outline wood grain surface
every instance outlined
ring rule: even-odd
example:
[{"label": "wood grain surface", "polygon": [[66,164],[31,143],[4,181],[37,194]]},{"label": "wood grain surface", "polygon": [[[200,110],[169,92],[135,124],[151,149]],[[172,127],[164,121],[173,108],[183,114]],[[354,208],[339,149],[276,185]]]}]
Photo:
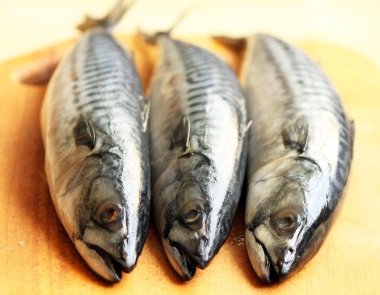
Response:
[{"label": "wood grain surface", "polygon": [[[129,274],[124,274],[120,284],[110,285],[91,272],[75,249],[56,216],[47,185],[44,172],[44,154],[39,125],[39,113],[46,86],[31,86],[20,84],[14,77],[17,70],[41,59],[54,58],[67,50],[71,41],[41,51],[14,59],[0,64],[0,223],[1,227],[0,248],[0,294],[203,294],[361,294],[379,294],[380,286],[380,180],[380,68],[364,56],[337,46],[304,40],[297,44],[314,58],[326,72],[337,88],[350,115],[356,122],[356,134],[354,150],[354,158],[349,185],[341,211],[324,244],[317,255],[300,271],[283,283],[272,286],[261,285],[250,266],[244,243],[243,205],[240,206],[229,239],[206,270],[198,270],[194,279],[188,282],[182,282],[171,268],[165,257],[158,234],[152,222],[144,249],[135,270]],[[148,84],[154,64],[155,48],[145,46],[136,38],[120,36],[120,42],[134,49],[136,60],[145,88]],[[220,54],[237,70],[240,63],[239,55],[207,38],[187,38]]]}]

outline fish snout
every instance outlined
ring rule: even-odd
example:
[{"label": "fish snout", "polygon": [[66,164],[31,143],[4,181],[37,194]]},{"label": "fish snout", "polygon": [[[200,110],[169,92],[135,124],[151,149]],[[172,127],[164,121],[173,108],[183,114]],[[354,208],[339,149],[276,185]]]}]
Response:
[{"label": "fish snout", "polygon": [[128,243],[127,239],[125,239],[120,243],[119,250],[119,257],[118,261],[122,267],[123,271],[128,273],[132,271],[136,265],[138,256],[137,254],[137,250]]},{"label": "fish snout", "polygon": [[274,267],[277,273],[278,278],[280,281],[284,279],[290,275],[295,267],[296,263],[296,257],[294,254],[294,249],[290,247],[285,250],[284,250],[282,254],[278,259],[276,264]]},{"label": "fish snout", "polygon": [[212,258],[214,254],[213,248],[211,246],[213,245],[210,245],[209,240],[206,236],[202,236],[199,240],[198,248],[196,252],[192,256],[192,257],[196,262],[198,264],[199,268],[203,269],[207,267]]},{"label": "fish snout", "polygon": [[178,274],[185,280],[190,280],[194,275],[197,267],[204,269],[209,263],[211,259],[212,255],[211,251],[208,248],[209,242],[208,238],[204,236],[198,237],[194,236],[190,243],[188,244],[181,242],[168,239],[163,239],[163,244],[166,255],[170,263]]},{"label": "fish snout", "polygon": [[254,228],[247,227],[246,231],[246,245],[251,263],[256,273],[260,278],[263,281],[267,283],[272,283],[284,280],[286,278],[293,272],[297,262],[297,257],[295,249],[288,244],[282,243],[277,244],[270,240],[266,239],[269,235],[264,234],[264,227],[260,226]]}]

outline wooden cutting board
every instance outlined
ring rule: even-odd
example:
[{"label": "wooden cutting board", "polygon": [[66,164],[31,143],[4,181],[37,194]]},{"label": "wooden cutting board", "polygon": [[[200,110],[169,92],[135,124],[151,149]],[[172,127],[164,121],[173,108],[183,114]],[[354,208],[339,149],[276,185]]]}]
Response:
[{"label": "wooden cutting board", "polygon": [[[44,156],[39,126],[39,113],[46,86],[32,86],[22,85],[13,78],[14,71],[29,63],[44,57],[52,57],[66,51],[71,41],[0,64],[0,223],[1,227],[0,248],[0,294],[11,294],[138,294],[264,294],[268,293],[285,294],[378,294],[380,287],[380,180],[380,68],[365,57],[338,46],[304,41],[297,44],[315,59],[330,77],[340,93],[348,112],[356,124],[355,152],[350,181],[343,207],[328,237],[316,257],[299,272],[281,284],[266,286],[260,284],[250,265],[244,244],[243,206],[240,206],[229,239],[206,270],[198,270],[192,281],[182,282],[175,274],[165,257],[157,231],[151,223],[147,241],[136,268],[131,274],[125,274],[119,284],[110,285],[91,272],[75,249],[56,216],[49,194],[43,168]],[[154,64],[154,49],[139,42],[136,38],[120,37],[120,42],[132,48],[145,86],[148,84]],[[239,55],[207,38],[185,38],[221,54],[236,70],[240,62]]]}]

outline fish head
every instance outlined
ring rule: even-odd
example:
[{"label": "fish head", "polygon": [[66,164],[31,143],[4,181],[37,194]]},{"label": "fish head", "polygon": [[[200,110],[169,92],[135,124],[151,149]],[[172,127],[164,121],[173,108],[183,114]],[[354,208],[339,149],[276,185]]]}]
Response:
[{"label": "fish head", "polygon": [[231,227],[238,200],[230,196],[227,188],[229,184],[216,177],[216,169],[212,157],[204,151],[198,152],[185,153],[178,158],[171,161],[155,183],[154,192],[156,196],[153,200],[156,223],[161,234],[164,251],[170,263],[179,276],[185,280],[190,280],[194,275],[197,267],[204,269],[211,261],[227,237]]},{"label": "fish head", "polygon": [[316,223],[326,205],[320,195],[324,193],[325,181],[319,165],[313,160],[303,157],[280,159],[259,169],[254,176],[248,192],[246,208],[246,243],[249,257],[254,270],[261,279],[268,283],[282,280],[305,264],[317,251],[322,241],[326,231],[324,223]]},{"label": "fish head", "polygon": [[208,201],[200,185],[194,181],[188,180],[180,184],[176,197],[169,206],[166,213],[168,220],[165,231],[163,241],[164,250],[171,264],[176,271],[182,278],[187,280],[193,278],[197,266],[204,268],[208,263],[210,258],[208,248],[209,217],[210,209]]},{"label": "fish head", "polygon": [[129,240],[128,225],[128,209],[125,203],[125,198],[123,195],[123,191],[117,181],[105,176],[100,176],[93,179],[88,190],[86,200],[77,206],[76,215],[79,226],[79,234],[74,239],[74,243],[78,251],[87,263],[97,274],[110,281],[120,281],[122,270],[128,272],[132,270],[136,263],[138,255],[138,250],[133,239]]}]

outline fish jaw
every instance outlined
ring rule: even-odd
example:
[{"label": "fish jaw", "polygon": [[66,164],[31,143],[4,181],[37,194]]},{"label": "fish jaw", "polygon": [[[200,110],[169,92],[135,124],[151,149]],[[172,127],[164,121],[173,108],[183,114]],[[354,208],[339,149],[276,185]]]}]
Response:
[{"label": "fish jaw", "polygon": [[253,229],[248,227],[245,234],[246,238],[246,245],[249,258],[252,265],[256,273],[261,280],[266,283],[273,283],[282,281],[288,277],[294,270],[297,263],[297,257],[295,254],[295,247],[290,247],[283,245],[273,245],[275,246],[266,245],[265,241],[268,234],[265,229],[264,224]]},{"label": "fish jaw", "polygon": [[[102,258],[105,265],[110,269],[112,274],[115,274],[115,270],[121,270],[128,273],[132,271],[136,265],[139,254],[138,244],[135,236],[131,235],[126,238],[126,228],[120,232],[120,236],[116,236],[102,235],[104,231],[95,231],[90,227],[88,227],[80,239],[75,240],[75,243],[83,243],[82,249],[84,245],[86,248],[82,256],[93,257],[88,252],[88,250],[94,251]],[[116,271],[117,278],[120,271]],[[92,266],[92,263],[87,263],[91,266]],[[88,258],[84,257],[87,262]]]},{"label": "fish jaw", "polygon": [[200,239],[197,243],[197,251],[194,253],[189,253],[189,250],[186,250],[184,246],[182,246],[180,242],[175,242],[170,240],[170,239],[162,239],[163,246],[167,257],[170,263],[179,276],[184,280],[190,280],[195,274],[197,268],[204,269],[208,266],[214,255],[214,252],[207,247],[204,239]]},{"label": "fish jaw", "polygon": [[76,248],[82,257],[92,270],[97,274],[106,280],[115,283],[121,281],[121,271],[122,267],[120,263],[116,260],[109,254],[103,251],[99,247],[95,247],[86,243],[79,239],[75,239],[74,242]]},{"label": "fish jaw", "polygon": [[195,261],[180,248],[176,245],[171,245],[168,239],[162,239],[162,242],[165,253],[170,263],[179,276],[184,280],[188,280],[192,279],[195,274],[197,265]]},{"label": "fish jaw", "polygon": [[120,251],[120,263],[122,264],[123,270],[124,271],[128,273],[129,273],[135,268],[138,258],[139,254],[138,256],[137,250],[135,246],[135,243],[129,243],[125,240],[124,239],[123,245]]},{"label": "fish jaw", "polygon": [[87,242],[82,239],[75,239],[74,243],[78,251],[89,266],[93,271],[108,281],[112,282],[116,282],[120,281],[122,271],[129,273],[133,270],[136,265],[138,256],[137,249],[125,239],[112,252],[112,254],[96,243]]},{"label": "fish jaw", "polygon": [[249,258],[252,266],[254,270],[257,275],[263,282],[268,283],[272,282],[274,275],[276,276],[275,272],[271,274],[271,265],[268,256],[263,247],[262,244],[257,241],[253,233],[250,229],[246,229],[245,238],[246,242],[246,246]]}]

